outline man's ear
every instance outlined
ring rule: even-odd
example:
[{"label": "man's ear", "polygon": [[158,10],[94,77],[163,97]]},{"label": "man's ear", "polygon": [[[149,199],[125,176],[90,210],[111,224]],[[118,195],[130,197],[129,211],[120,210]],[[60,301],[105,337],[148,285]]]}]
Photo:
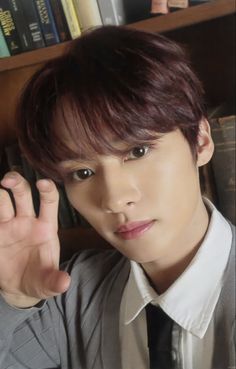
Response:
[{"label": "man's ear", "polygon": [[211,136],[211,132],[209,122],[204,118],[203,117],[200,123],[198,136],[197,155],[197,163],[198,167],[202,166],[208,163],[210,160],[213,154],[214,150],[214,144]]}]

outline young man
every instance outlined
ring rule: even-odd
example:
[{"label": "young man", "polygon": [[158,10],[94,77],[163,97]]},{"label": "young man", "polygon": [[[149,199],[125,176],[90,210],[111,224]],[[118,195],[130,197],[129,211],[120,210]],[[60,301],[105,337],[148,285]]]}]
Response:
[{"label": "young man", "polygon": [[[0,190],[0,284],[1,288],[0,353],[0,369],[53,369],[145,369],[149,368],[214,369],[232,368],[234,364],[233,330],[234,326],[234,302],[233,227],[208,200],[201,197],[198,169],[210,160],[213,152],[213,144],[203,102],[201,85],[191,69],[182,50],[174,43],[161,36],[120,27],[103,27],[88,33],[75,41],[65,55],[47,64],[35,74],[25,90],[19,106],[19,126],[20,144],[29,161],[48,178],[37,182],[41,203],[39,216],[35,218],[29,185],[18,173],[8,173],[1,181],[2,186],[12,191],[16,208],[15,213],[8,194],[4,189]],[[59,270],[59,243],[57,235],[57,217],[58,195],[54,181],[63,181],[70,201],[73,205],[114,249],[103,251],[93,250],[81,252]],[[159,334],[156,346],[152,347],[151,330]],[[158,327],[153,329],[156,315]],[[154,309],[154,316],[150,317],[150,312]]]}]

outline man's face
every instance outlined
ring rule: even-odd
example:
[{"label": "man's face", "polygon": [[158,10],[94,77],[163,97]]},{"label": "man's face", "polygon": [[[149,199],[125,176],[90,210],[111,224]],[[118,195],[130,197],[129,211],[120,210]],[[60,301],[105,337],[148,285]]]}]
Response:
[{"label": "man's face", "polygon": [[198,171],[198,163],[194,162],[188,143],[180,131],[176,130],[162,135],[151,143],[151,147],[146,144],[128,148],[126,144],[117,144],[124,150],[124,154],[120,156],[104,155],[97,155],[92,161],[66,161],[62,164],[70,174],[65,183],[66,192],[71,203],[87,220],[103,238],[127,257],[141,263],[149,262],[163,258],[169,258],[182,253],[185,248],[192,247],[202,221],[203,205],[199,186]]}]

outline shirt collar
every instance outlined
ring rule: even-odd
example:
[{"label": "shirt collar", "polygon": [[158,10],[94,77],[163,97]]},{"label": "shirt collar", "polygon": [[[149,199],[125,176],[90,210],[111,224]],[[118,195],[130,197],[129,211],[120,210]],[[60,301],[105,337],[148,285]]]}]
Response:
[{"label": "shirt collar", "polygon": [[209,200],[203,199],[211,213],[211,217],[208,229],[202,244],[195,256],[187,268],[181,275],[169,288],[165,293],[159,296],[150,285],[146,276],[140,265],[131,260],[131,270],[125,293],[126,302],[124,312],[125,324],[128,324],[135,319],[145,306],[150,302],[161,306],[164,311],[178,324],[183,328],[200,338],[204,336],[213,314],[214,309],[218,300],[222,285],[223,274],[228,260],[232,239],[232,232],[228,223],[225,219]]}]

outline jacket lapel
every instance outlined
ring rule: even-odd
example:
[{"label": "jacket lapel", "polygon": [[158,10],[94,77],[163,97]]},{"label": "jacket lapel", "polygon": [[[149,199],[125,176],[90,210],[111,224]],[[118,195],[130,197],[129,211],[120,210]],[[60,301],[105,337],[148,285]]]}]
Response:
[{"label": "jacket lapel", "polygon": [[116,267],[116,273],[114,274],[109,287],[107,291],[106,296],[104,296],[104,307],[103,311],[101,333],[102,337],[101,338],[102,369],[121,369],[121,352],[119,332],[120,306],[123,292],[129,275],[130,267],[130,263],[128,259],[122,258],[121,262]]}]

